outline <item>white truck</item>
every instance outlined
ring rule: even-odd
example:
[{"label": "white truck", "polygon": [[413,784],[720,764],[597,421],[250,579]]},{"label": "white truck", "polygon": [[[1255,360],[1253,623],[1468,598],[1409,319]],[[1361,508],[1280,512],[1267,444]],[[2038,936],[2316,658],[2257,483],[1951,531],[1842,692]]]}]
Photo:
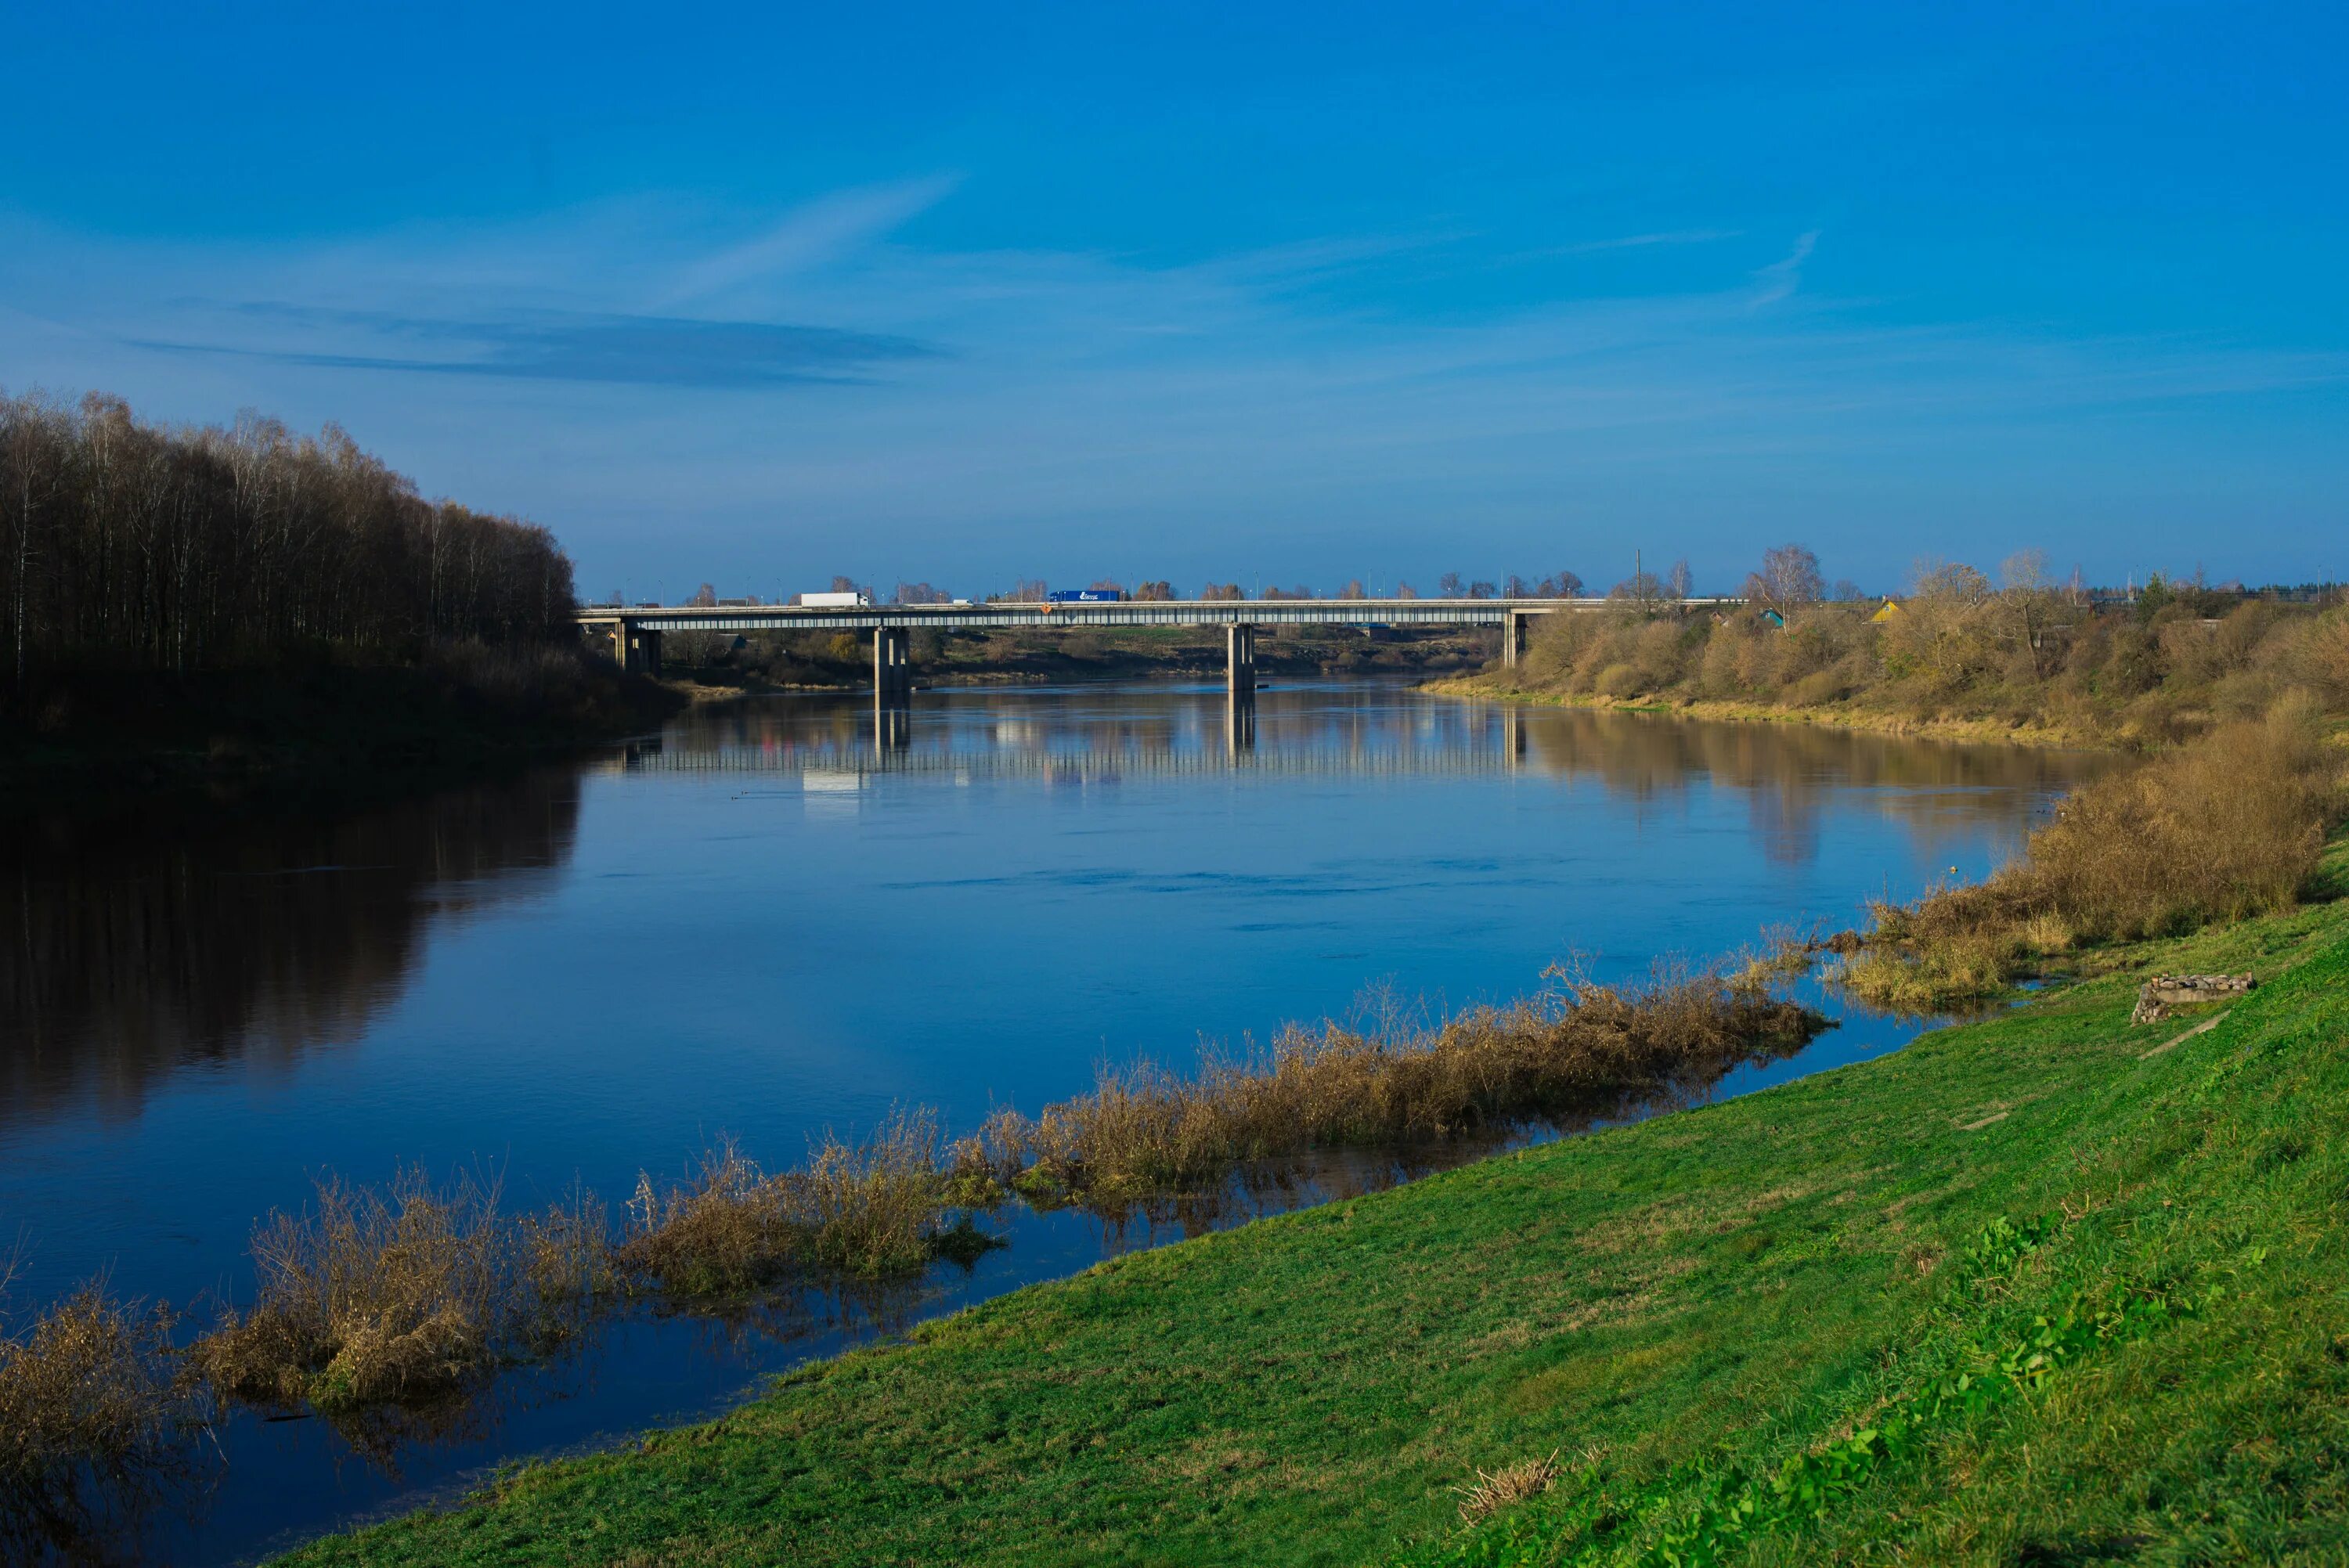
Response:
[{"label": "white truck", "polygon": [[802,593],[799,597],[799,603],[803,607],[833,608],[868,607],[872,603],[870,594],[861,591],[849,592]]}]

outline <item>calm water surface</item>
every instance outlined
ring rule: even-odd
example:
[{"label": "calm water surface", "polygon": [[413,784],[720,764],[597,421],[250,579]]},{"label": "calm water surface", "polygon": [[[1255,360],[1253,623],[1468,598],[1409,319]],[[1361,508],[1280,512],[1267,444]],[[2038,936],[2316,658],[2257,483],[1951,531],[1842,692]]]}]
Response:
[{"label": "calm water surface", "polygon": [[[496,1170],[512,1200],[535,1205],[581,1179],[616,1202],[643,1171],[675,1175],[721,1130],[773,1166],[796,1161],[811,1132],[862,1130],[898,1101],[936,1106],[950,1128],[1084,1090],[1102,1061],[1188,1062],[1199,1047],[1347,1011],[1379,984],[1439,1008],[1522,995],[1551,962],[1577,954],[1602,978],[1640,974],[1658,954],[1724,953],[1774,923],[1853,922],[1862,898],[1986,872],[2092,761],[2083,757],[1588,712],[1472,706],[1378,685],[1269,688],[1236,721],[1219,688],[1112,687],[932,692],[878,721],[868,699],[792,696],[685,717],[659,737],[583,763],[355,816],[30,836],[10,849],[0,920],[0,1235],[23,1238],[11,1305],[22,1310],[102,1270],[120,1290],[176,1300],[250,1288],[241,1251],[254,1215],[302,1202],[315,1171],[381,1181],[401,1161]],[[352,1520],[453,1494],[498,1460],[580,1447],[719,1408],[795,1360],[1235,1213],[1006,1218],[1009,1249],[866,1301],[793,1299],[733,1323],[641,1314],[614,1324],[569,1361],[508,1378],[489,1407],[362,1432],[238,1414],[222,1433],[228,1460],[197,1499],[149,1518],[125,1551],[160,1561],[238,1562]],[[1725,1079],[1724,1095],[1897,1047],[1914,1026],[1851,1012],[1800,1057]],[[1393,1175],[1375,1161],[1332,1168],[1294,1200]]]}]

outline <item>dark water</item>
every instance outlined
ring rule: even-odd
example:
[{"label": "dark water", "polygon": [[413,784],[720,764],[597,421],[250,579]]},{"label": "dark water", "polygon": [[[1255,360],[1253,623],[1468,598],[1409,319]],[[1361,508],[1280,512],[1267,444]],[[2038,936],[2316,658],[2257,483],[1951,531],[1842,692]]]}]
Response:
[{"label": "dark water", "polygon": [[[794,1161],[812,1131],[863,1130],[899,1101],[935,1105],[951,1128],[1083,1090],[1102,1060],[1187,1062],[1199,1045],[1346,1011],[1374,984],[1439,1008],[1526,993],[1550,962],[1577,954],[1602,978],[1642,972],[1655,955],[1733,950],[1772,923],[1853,922],[1862,898],[1988,871],[2090,760],[2059,754],[1881,739],[1814,729],[1464,705],[1383,686],[1268,689],[1236,726],[1218,687],[930,692],[879,723],[867,700],[791,696],[685,717],[659,738],[599,758],[358,816],[19,834],[0,882],[0,1235],[23,1238],[10,1304],[20,1311],[99,1271],[119,1290],[181,1300],[248,1287],[241,1249],[254,1215],[303,1202],[315,1170],[380,1181],[400,1161],[495,1169],[513,1201],[536,1205],[582,1179],[616,1202],[642,1170],[674,1175],[720,1130],[772,1166]],[[611,1325],[568,1362],[509,1377],[488,1406],[362,1432],[236,1415],[202,1494],[147,1519],[128,1550],[161,1561],[239,1561],[338,1523],[450,1494],[500,1459],[575,1448],[723,1408],[767,1372],[970,1300],[1250,1212],[1248,1205],[1110,1222],[1077,1214],[1009,1216],[1010,1247],[903,1290],[855,1302],[795,1298],[734,1323],[642,1314]],[[1724,1095],[1897,1047],[1914,1026],[1855,1013],[1798,1057],[1720,1084]],[[1393,1167],[1333,1164],[1300,1191],[1257,1194],[1262,1208],[1394,1179]]]}]

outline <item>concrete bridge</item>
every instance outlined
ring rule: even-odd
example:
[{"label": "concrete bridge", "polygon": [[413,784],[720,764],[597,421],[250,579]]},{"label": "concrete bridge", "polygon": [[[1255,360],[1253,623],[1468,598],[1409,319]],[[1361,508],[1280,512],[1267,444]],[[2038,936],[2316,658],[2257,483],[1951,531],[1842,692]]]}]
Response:
[{"label": "concrete bridge", "polygon": [[[836,607],[767,606],[585,606],[579,622],[585,634],[608,639],[615,658],[626,670],[658,673],[663,635],[669,633],[772,631],[871,633],[875,693],[885,700],[898,700],[912,688],[907,634],[914,630],[1222,626],[1226,630],[1227,679],[1234,694],[1252,691],[1256,681],[1256,631],[1263,625],[1470,626],[1499,628],[1504,663],[1513,666],[1523,650],[1527,622],[1537,615],[1603,610],[1617,602],[1602,599],[1416,599],[1206,601],[1129,601],[1080,603],[1008,603]],[[1717,608],[1743,603],[1730,597],[1677,601],[1684,608]]]}]

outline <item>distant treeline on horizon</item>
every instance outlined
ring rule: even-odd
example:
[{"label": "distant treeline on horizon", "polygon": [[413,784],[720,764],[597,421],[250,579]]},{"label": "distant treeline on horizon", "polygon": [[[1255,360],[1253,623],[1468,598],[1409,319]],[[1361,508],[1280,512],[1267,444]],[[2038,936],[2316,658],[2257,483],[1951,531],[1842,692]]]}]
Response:
[{"label": "distant treeline on horizon", "polygon": [[140,421],[121,399],[94,393],[70,407],[36,397],[0,397],[0,658],[16,681],[41,668],[109,666],[181,671],[274,662],[299,651],[328,647],[402,656],[438,641],[513,643],[576,639],[573,565],[547,528],[419,497],[415,486],[330,425],[316,437],[293,435],[278,421],[246,415],[233,426],[169,428]]}]

